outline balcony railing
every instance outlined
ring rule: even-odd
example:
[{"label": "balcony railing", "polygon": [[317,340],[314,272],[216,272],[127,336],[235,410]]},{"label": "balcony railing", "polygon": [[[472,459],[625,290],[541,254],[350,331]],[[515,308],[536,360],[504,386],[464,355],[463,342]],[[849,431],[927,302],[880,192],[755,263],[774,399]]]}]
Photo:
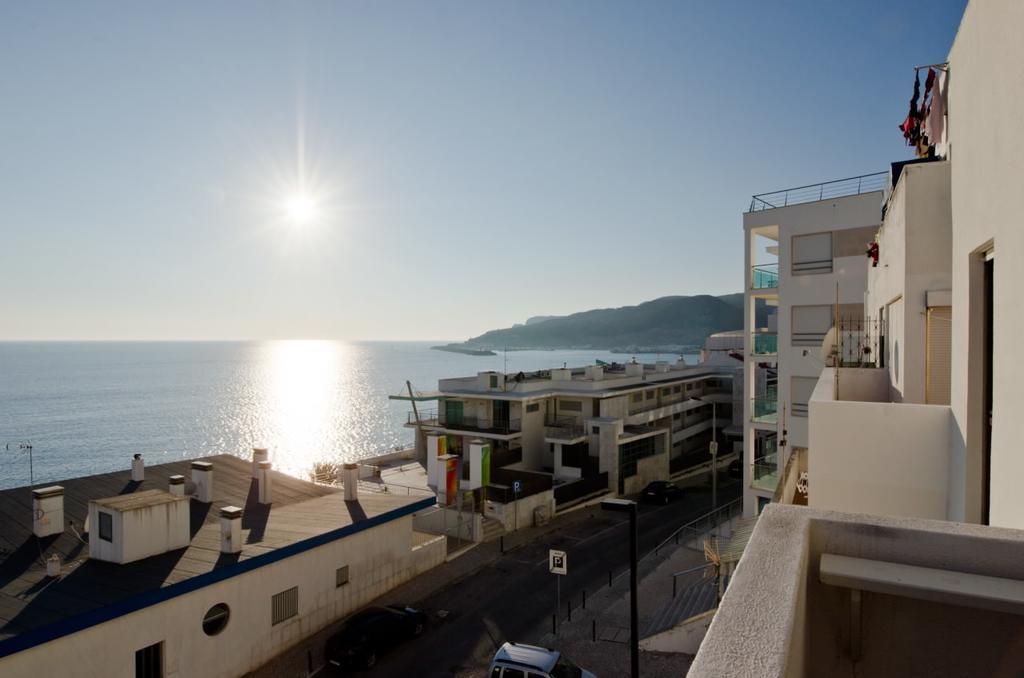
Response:
[{"label": "balcony railing", "polygon": [[752,488],[760,490],[774,492],[778,484],[780,475],[776,457],[775,454],[757,459],[756,458],[752,466],[751,480],[750,483]]},{"label": "balcony railing", "polygon": [[828,199],[856,195],[884,189],[888,178],[888,172],[880,172],[788,189],[752,196],[749,212],[753,212]]},{"label": "balcony railing", "polygon": [[[474,431],[507,434],[521,432],[521,421],[517,419],[498,419],[463,415],[459,417],[452,417],[434,410],[419,412],[419,423],[426,426],[434,426],[457,430]],[[414,412],[408,412],[407,424],[416,424],[417,420]]]},{"label": "balcony railing", "polygon": [[761,423],[774,424],[778,422],[777,409],[777,399],[775,395],[765,397],[752,399],[751,420],[756,423]]},{"label": "balcony railing", "polygon": [[753,266],[751,273],[751,288],[756,290],[763,289],[773,289],[778,287],[779,272],[778,263],[771,263],[769,264],[762,264]]},{"label": "balcony railing", "polygon": [[545,423],[545,437],[549,438],[570,440],[584,436],[584,426],[580,421],[574,417],[558,417]]},{"label": "balcony railing", "polygon": [[778,353],[778,336],[774,333],[759,333],[752,334],[752,354],[757,355],[773,355]]}]

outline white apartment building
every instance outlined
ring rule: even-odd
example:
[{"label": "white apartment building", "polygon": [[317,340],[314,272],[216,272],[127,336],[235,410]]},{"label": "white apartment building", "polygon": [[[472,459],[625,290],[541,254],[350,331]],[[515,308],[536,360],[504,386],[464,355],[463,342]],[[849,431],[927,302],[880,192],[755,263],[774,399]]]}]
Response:
[{"label": "white apartment building", "polygon": [[256,670],[282,652],[356,610],[397,585],[445,561],[446,539],[413,531],[414,513],[433,507],[435,500],[358,490],[358,469],[350,464],[345,491],[292,478],[269,468],[269,462],[222,455],[145,467],[141,459],[133,460],[132,470],[71,479],[47,488],[15,488],[0,492],[0,543],[5,551],[0,562],[0,676],[100,676],[113,678],[234,677]]},{"label": "white apartment building", "polygon": [[1011,351],[1024,323],[1018,310],[1016,264],[1024,255],[1017,191],[1024,177],[1024,137],[1017,133],[1019,92],[998,82],[1024,83],[1024,4],[1014,0],[971,0],[966,9],[946,64],[935,65],[945,76],[945,125],[934,147],[938,160],[904,166],[888,200],[879,242],[879,268],[869,273],[866,313],[882,309],[887,321],[873,367],[845,368],[843,359],[823,372],[810,402],[809,508],[771,505],[760,519],[689,674],[695,676],[1014,675],[1024,663],[1020,639],[1024,633],[1024,502],[1016,482],[1024,466],[1019,443],[1024,433],[1017,406],[1024,369]]},{"label": "white apartment building", "polygon": [[561,506],[599,492],[636,493],[651,480],[671,478],[709,461],[709,447],[714,438],[721,444],[720,464],[729,462],[732,446],[723,431],[732,423],[734,374],[739,364],[689,365],[681,360],[674,362],[610,364],[515,373],[483,372],[471,377],[439,380],[437,409],[410,411],[407,426],[417,429],[417,447],[426,457],[428,477],[437,490],[448,492],[443,467],[451,454],[459,465],[457,491],[475,493],[476,506],[483,506],[486,486],[486,499],[507,503],[535,494],[551,492],[554,505]]},{"label": "white apartment building", "polygon": [[[809,443],[807,421],[809,399],[824,365],[820,348],[838,313],[839,317],[862,317],[868,266],[865,250],[878,229],[886,175],[875,174],[754,196],[743,221],[745,236],[745,367],[743,404],[744,514],[751,517],[776,496],[787,503],[799,499],[796,489],[799,473],[805,470]],[[758,324],[758,307],[762,304],[768,307],[767,324]]]}]

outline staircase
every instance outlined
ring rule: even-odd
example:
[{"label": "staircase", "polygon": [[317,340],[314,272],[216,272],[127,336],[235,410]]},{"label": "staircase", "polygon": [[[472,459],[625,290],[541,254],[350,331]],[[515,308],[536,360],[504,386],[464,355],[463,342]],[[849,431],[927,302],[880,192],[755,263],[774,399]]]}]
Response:
[{"label": "staircase", "polygon": [[644,639],[672,628],[681,622],[713,609],[717,606],[717,584],[713,577],[709,579],[701,579],[679,592],[675,598],[670,598],[665,604],[653,617],[641,634]]},{"label": "staircase", "polygon": [[484,517],[482,522],[483,532],[481,542],[487,542],[491,541],[506,533],[505,532],[504,525],[500,522],[491,518]]}]

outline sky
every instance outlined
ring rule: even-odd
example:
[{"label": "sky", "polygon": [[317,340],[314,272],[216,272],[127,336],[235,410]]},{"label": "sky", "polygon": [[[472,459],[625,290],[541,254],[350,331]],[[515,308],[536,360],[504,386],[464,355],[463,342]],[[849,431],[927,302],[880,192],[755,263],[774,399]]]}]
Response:
[{"label": "sky", "polygon": [[911,156],[898,131],[912,91],[914,66],[945,61],[966,0],[755,2],[568,2],[417,2],[8,3],[0,16],[0,339],[463,339],[534,316],[634,304],[662,296],[739,292],[743,281],[742,213],[755,193],[875,172]]}]

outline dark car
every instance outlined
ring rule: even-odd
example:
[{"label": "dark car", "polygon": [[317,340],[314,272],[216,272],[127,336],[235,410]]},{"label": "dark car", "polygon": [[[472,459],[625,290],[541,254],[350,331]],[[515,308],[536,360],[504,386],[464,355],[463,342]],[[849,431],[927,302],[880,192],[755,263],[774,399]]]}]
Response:
[{"label": "dark car", "polygon": [[327,661],[337,666],[371,668],[376,664],[378,655],[409,639],[420,635],[426,627],[427,618],[423,612],[407,607],[371,607],[360,612],[348,619],[340,631],[328,639],[325,653]]},{"label": "dark car", "polygon": [[742,479],[743,473],[742,464],[739,459],[734,459],[730,464],[728,468],[728,474],[730,478],[737,479]]},{"label": "dark car", "polygon": [[646,502],[667,504],[671,501],[683,497],[683,491],[676,485],[668,481],[653,481],[646,486],[641,493],[641,499]]}]

